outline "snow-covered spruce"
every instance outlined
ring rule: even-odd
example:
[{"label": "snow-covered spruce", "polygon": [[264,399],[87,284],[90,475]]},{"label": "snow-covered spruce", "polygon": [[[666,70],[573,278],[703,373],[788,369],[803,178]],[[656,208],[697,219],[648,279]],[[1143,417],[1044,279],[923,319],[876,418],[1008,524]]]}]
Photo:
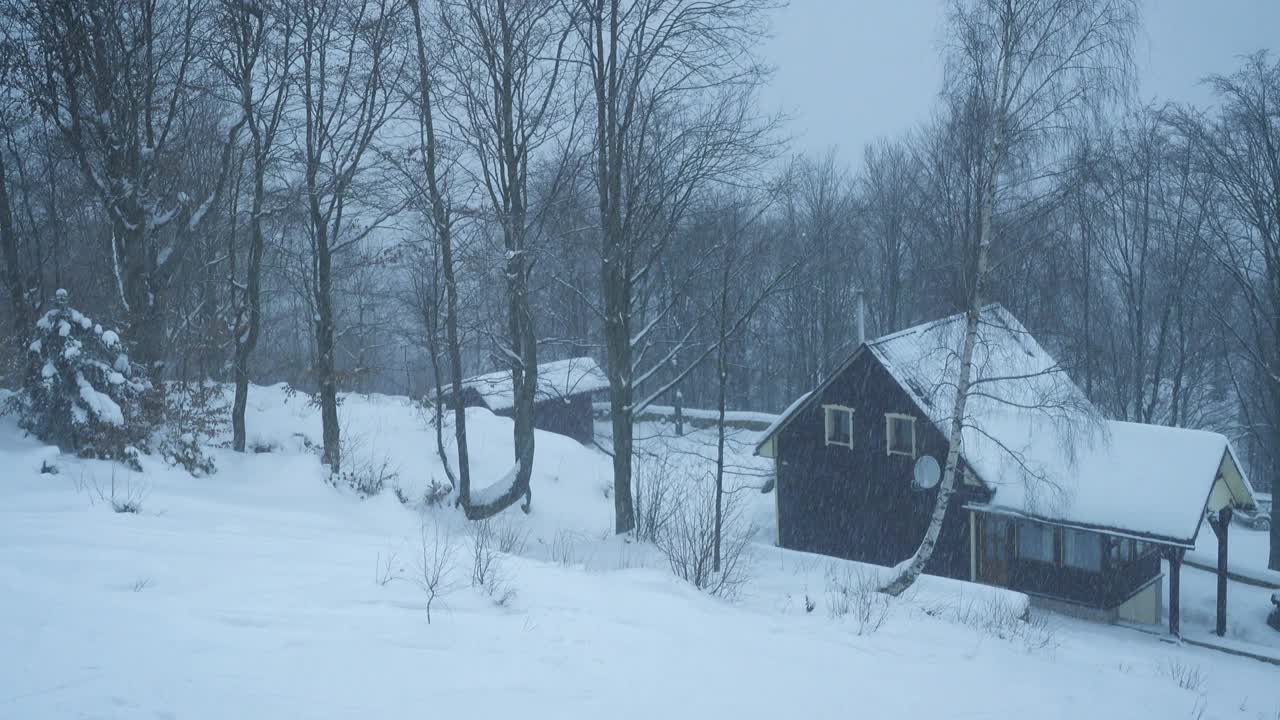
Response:
[{"label": "snow-covered spruce", "polygon": [[136,449],[147,436],[148,430],[143,415],[143,400],[152,387],[139,367],[129,360],[123,341],[117,332],[103,327],[69,305],[67,290],[59,289],[55,296],[55,306],[37,321],[28,352],[28,366],[19,406],[21,426],[43,441],[83,456],[136,462]]}]

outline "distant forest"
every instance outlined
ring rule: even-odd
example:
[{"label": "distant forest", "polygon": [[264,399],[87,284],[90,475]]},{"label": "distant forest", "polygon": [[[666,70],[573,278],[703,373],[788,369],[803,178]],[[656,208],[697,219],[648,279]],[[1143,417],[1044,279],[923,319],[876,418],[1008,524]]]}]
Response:
[{"label": "distant forest", "polygon": [[[930,120],[865,148],[858,162],[792,153],[787,137],[804,129],[761,110],[758,94],[772,74],[758,53],[775,3],[626,0],[316,0],[4,0],[0,8],[0,258],[3,385],[20,385],[32,328],[62,287],[73,305],[122,330],[134,357],[163,380],[287,383],[337,413],[339,392],[382,392],[428,398],[461,376],[588,354],[609,369],[612,403],[633,413],[652,403],[715,408],[722,383],[730,408],[777,412],[826,376],[855,348],[858,296],[864,297],[868,337],[967,309],[987,187],[993,187],[989,274],[983,300],[1003,303],[1049,348],[1100,409],[1114,418],[1219,430],[1238,442],[1260,487],[1280,469],[1280,63],[1263,52],[1241,57],[1235,73],[1205,78],[1217,100],[1210,108],[1166,100],[1136,105],[1127,52],[1112,57],[1106,84],[1076,83],[1046,126],[1011,146],[989,185],[990,117],[979,86],[951,60]],[[857,73],[890,68],[833,70],[831,92],[853,91]],[[965,25],[953,18],[954,53],[966,46]],[[1080,7],[1126,9],[1127,3],[1081,2]]]}]

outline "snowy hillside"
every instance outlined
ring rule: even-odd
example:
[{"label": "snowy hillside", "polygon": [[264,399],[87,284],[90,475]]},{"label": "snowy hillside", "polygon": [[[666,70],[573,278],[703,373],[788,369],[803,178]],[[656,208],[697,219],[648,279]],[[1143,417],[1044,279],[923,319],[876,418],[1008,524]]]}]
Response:
[{"label": "snowy hillside", "polygon": [[[140,474],[106,462],[75,460],[20,434],[12,417],[0,417],[0,648],[0,718],[380,718],[436,716],[466,718],[1223,718],[1280,719],[1280,667],[1163,641],[1151,635],[1038,614],[1023,623],[1024,596],[926,577],[911,596],[891,602],[858,591],[872,569],[769,546],[772,496],[744,489],[744,517],[755,525],[744,584],[734,599],[712,597],[673,577],[666,560],[651,544],[614,539],[609,457],[561,436],[538,433],[531,515],[511,508],[490,527],[511,552],[493,555],[483,587],[473,587],[476,533],[456,512],[401,504],[392,488],[369,500],[325,484],[318,456],[319,422],[317,410],[277,387],[252,389],[248,422],[251,455],[214,450],[218,474],[198,479],[147,456]],[[352,465],[387,469],[411,501],[443,475],[425,417],[402,397],[348,396],[341,407]],[[511,422],[478,409],[468,413],[474,482],[480,488],[506,471],[511,457]],[[704,471],[710,430],[675,441],[661,425],[643,425],[639,444],[647,455],[696,472]],[[737,438],[734,484],[750,487],[763,467],[744,450],[751,437]],[[134,503],[138,513],[112,512],[115,504]]]}]

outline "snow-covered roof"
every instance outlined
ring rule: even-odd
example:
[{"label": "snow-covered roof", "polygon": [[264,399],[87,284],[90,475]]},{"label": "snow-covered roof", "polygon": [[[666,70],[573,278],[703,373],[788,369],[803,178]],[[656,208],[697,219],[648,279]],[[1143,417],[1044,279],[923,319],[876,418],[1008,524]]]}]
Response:
[{"label": "snow-covered roof", "polygon": [[781,428],[816,391],[811,391],[803,394],[795,400],[779,415],[769,425],[760,435],[756,449],[755,454],[773,458],[775,450],[772,441]]},{"label": "snow-covered roof", "polygon": [[[974,357],[971,391],[965,413],[962,457],[993,494],[983,508],[1057,523],[1145,537],[1180,544],[1193,544],[1211,492],[1220,474],[1227,476],[1228,491],[1237,504],[1253,504],[1252,493],[1225,436],[1213,432],[1104,420],[1064,370],[1004,307],[990,304],[982,311]],[[875,339],[865,345],[945,438],[950,436],[965,317],[959,314]],[[800,410],[801,402],[780,418],[777,429]],[[762,447],[771,439],[771,432],[761,435]]]},{"label": "snow-covered roof", "polygon": [[[538,385],[535,395],[536,402],[562,398],[585,393],[591,393],[607,389],[609,385],[608,378],[596,362],[591,357],[579,357],[538,364]],[[511,408],[515,402],[511,371],[503,370],[463,380],[464,387],[476,391],[491,410],[503,410]]]}]

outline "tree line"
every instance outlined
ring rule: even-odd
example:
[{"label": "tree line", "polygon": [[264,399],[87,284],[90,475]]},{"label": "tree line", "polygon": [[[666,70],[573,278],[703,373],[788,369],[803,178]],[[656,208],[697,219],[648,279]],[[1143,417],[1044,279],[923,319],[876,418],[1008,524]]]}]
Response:
[{"label": "tree line", "polygon": [[[0,18],[0,233],[3,267],[6,376],[17,382],[32,328],[59,289],[127,329],[133,357],[157,379],[232,383],[233,444],[244,450],[249,383],[287,382],[321,407],[325,463],[341,469],[341,393],[377,391],[442,398],[472,374],[504,368],[514,375],[516,453],[508,479],[470,478],[461,408],[435,406],[438,450],[453,449],[449,478],[472,517],[531,499],[533,397],[538,362],[591,354],[607,368],[618,531],[631,529],[632,418],[653,403],[778,411],[830,373],[855,346],[859,293],[871,336],[968,309],[975,296],[1004,303],[1037,335],[1104,412],[1116,418],[1221,430],[1238,441],[1260,486],[1280,470],[1280,63],[1263,52],[1242,56],[1234,73],[1207,78],[1217,102],[1201,109],[1171,98],[1138,104],[1126,52],[1088,55],[1091,73],[1052,74],[1053,53],[1010,67],[1047,81],[1030,103],[1000,106],[1000,47],[1020,48],[1011,32],[1057,16],[1052,38],[1130,33],[1140,20],[1131,3],[1094,0],[986,0],[954,3],[946,20],[947,70],[932,116],[844,162],[838,154],[794,155],[785,140],[791,121],[760,110],[771,69],[759,53],[775,3],[768,0],[52,0],[40,4],[5,0]],[[992,162],[998,116],[1009,137]],[[1001,13],[1030,22],[1000,25]]]}]

